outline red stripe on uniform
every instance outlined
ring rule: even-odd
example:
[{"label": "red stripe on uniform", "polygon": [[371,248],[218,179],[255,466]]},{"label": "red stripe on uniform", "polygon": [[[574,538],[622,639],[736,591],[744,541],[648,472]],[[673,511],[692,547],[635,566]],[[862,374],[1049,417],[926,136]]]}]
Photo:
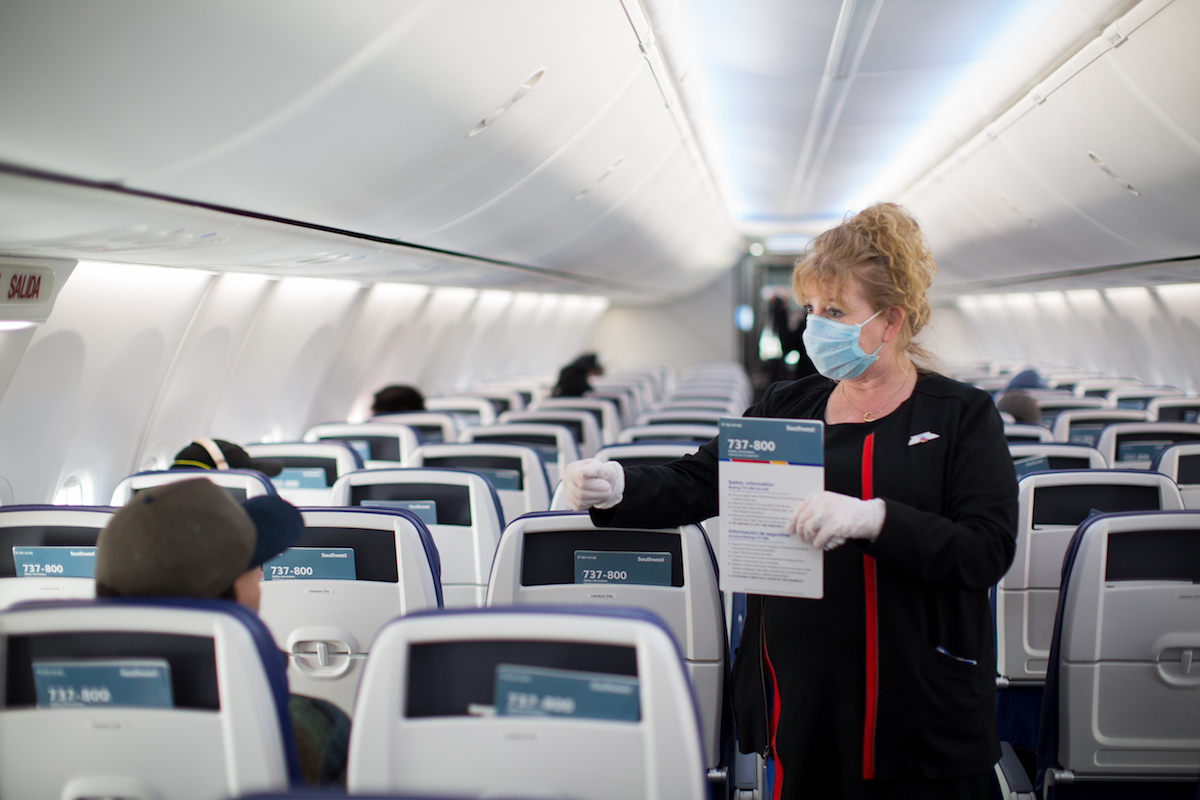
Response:
[{"label": "red stripe on uniform", "polygon": [[[877,711],[878,673],[876,573],[874,557],[864,553],[863,557],[866,619],[865,624],[865,706],[863,740],[863,778],[868,781],[875,777],[875,738]],[[873,434],[868,434],[863,443],[861,484],[863,500],[873,499]]]},{"label": "red stripe on uniform", "polygon": [[769,737],[771,753],[775,763],[774,769],[772,799],[780,800],[783,781],[783,770],[776,746],[776,735],[781,705],[776,675],[768,654],[764,637],[762,645],[762,654],[773,688],[772,706],[770,711],[769,728]]}]

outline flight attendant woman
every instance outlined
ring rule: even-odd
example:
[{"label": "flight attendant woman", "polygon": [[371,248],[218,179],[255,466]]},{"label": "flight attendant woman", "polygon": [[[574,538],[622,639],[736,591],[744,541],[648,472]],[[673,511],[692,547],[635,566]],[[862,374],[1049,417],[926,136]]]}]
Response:
[{"label": "flight attendant woman", "polygon": [[[809,311],[804,346],[821,374],[773,385],[745,415],[825,421],[825,491],[800,504],[787,529],[824,552],[824,598],[749,597],[747,623],[735,667],[734,692],[742,750],[767,751],[776,761],[776,798],[985,798],[989,771],[1000,753],[995,731],[994,692],[995,659],[988,588],[998,582],[1014,558],[1017,485],[1000,418],[988,394],[932,372],[930,356],[913,340],[930,318],[927,291],[937,266],[915,221],[896,204],[879,204],[819,236],[792,276],[795,294]],[[615,462],[577,461],[564,475],[566,497],[574,509],[589,508],[598,525],[666,527],[705,520],[717,513],[717,448],[714,440],[693,455],[661,466],[623,469]]]}]

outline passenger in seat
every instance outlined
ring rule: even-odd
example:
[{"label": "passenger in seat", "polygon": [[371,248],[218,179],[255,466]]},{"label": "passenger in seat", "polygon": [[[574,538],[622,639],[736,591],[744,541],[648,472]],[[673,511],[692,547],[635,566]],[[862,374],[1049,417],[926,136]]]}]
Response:
[{"label": "passenger in seat", "polygon": [[1040,405],[1036,397],[1023,390],[1005,391],[1005,393],[996,401],[997,409],[1012,415],[1016,423],[1037,425],[1041,423],[1041,412]]},{"label": "passenger in seat", "polygon": [[414,387],[403,385],[391,385],[382,389],[374,395],[372,414],[376,416],[390,414],[421,411],[425,410],[424,398],[421,392]]},{"label": "passenger in seat", "polygon": [[253,459],[239,446],[224,440],[198,437],[177,453],[170,469],[224,469],[255,470],[263,473],[268,477],[274,477],[282,472],[282,464],[276,461]]},{"label": "passenger in seat", "polygon": [[[298,541],[305,527],[299,511],[278,496],[253,497],[240,505],[218,486],[202,478],[155,487],[140,492],[115,514],[98,537],[95,572],[97,597],[183,597],[232,600],[258,612],[263,564]],[[343,711],[327,701],[290,694],[288,707],[304,776],[309,784],[344,786],[350,721]]]}]

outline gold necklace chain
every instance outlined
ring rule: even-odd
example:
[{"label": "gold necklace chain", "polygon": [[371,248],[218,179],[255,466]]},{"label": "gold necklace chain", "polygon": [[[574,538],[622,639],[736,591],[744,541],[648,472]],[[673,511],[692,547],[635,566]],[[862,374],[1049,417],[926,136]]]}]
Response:
[{"label": "gold necklace chain", "polygon": [[[862,414],[863,422],[872,422],[878,419],[877,415],[873,412],[869,411],[865,412],[853,402],[845,388],[846,383],[843,381],[838,385],[842,389],[842,393],[848,404],[857,412]],[[896,398],[907,383],[907,377],[909,371],[906,365],[902,380],[897,390],[895,391],[884,405],[880,406],[881,412],[889,406]]]}]

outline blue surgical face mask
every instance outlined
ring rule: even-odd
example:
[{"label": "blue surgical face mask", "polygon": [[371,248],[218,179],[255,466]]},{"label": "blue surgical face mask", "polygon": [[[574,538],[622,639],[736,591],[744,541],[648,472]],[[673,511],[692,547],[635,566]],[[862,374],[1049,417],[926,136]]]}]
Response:
[{"label": "blue surgical face mask", "polygon": [[872,353],[865,353],[859,345],[859,336],[862,328],[882,313],[882,309],[861,323],[855,324],[842,323],[811,314],[807,318],[803,338],[806,352],[820,374],[833,380],[845,380],[857,377],[877,360],[882,344]]}]

